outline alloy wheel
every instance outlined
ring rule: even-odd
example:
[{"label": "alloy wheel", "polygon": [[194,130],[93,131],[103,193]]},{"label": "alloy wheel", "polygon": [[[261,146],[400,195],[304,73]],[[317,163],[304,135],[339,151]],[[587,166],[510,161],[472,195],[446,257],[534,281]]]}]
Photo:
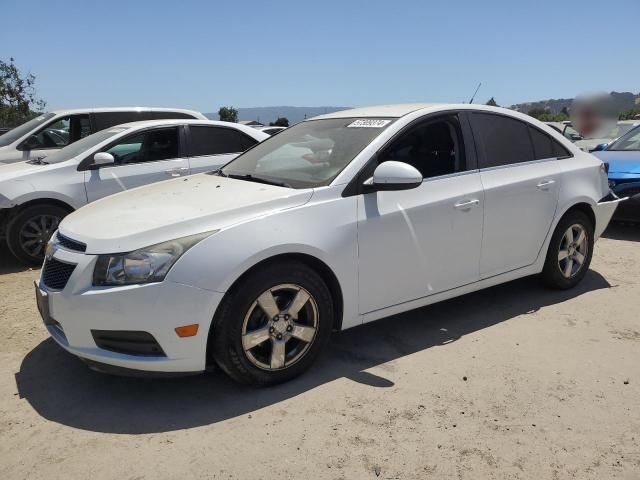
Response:
[{"label": "alloy wheel", "polygon": [[587,233],[584,227],[579,224],[572,224],[565,232],[561,240],[558,255],[558,266],[562,275],[566,278],[571,278],[578,274],[582,268],[588,253],[588,248]]},{"label": "alloy wheel", "polygon": [[20,246],[27,255],[37,258],[43,256],[47,243],[57,228],[61,218],[51,215],[38,215],[31,218],[22,225],[19,232],[19,238]]},{"label": "alloy wheel", "polygon": [[242,327],[242,343],[245,354],[251,363],[259,368],[270,371],[283,369],[289,367],[300,360],[309,350],[316,337],[319,319],[317,303],[310,293],[301,286],[293,284],[281,284],[264,291],[251,305],[244,319]]}]

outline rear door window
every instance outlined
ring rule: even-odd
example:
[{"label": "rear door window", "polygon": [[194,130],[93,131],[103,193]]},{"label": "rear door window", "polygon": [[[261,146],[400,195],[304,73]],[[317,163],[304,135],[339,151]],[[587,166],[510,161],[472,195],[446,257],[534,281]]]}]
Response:
[{"label": "rear door window", "polygon": [[195,119],[196,117],[190,114],[181,112],[161,111],[153,111],[150,116],[154,119]]},{"label": "rear door window", "polygon": [[233,129],[229,128],[198,125],[189,125],[191,143],[190,152],[192,157],[210,155],[217,155],[241,152],[257,142],[243,133]]},{"label": "rear door window", "polygon": [[473,112],[470,116],[471,123],[475,140],[481,153],[479,160],[480,168],[486,168],[510,165],[534,160],[534,150],[529,131],[529,126],[524,122],[505,116],[488,113]]},{"label": "rear door window", "polygon": [[97,131],[105,129],[120,124],[138,121],[151,120],[151,112],[147,111],[117,111],[115,112],[97,112],[93,114],[94,116],[95,126]]}]

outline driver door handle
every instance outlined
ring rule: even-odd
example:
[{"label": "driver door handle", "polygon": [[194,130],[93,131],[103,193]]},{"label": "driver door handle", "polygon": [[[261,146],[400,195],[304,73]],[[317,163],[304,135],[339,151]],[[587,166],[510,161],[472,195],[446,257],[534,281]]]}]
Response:
[{"label": "driver door handle", "polygon": [[178,177],[184,174],[188,171],[188,167],[179,167],[181,168],[177,168],[166,170],[165,171],[166,174],[172,177]]},{"label": "driver door handle", "polygon": [[458,209],[459,210],[468,210],[472,208],[474,206],[479,204],[480,203],[478,199],[472,199],[470,200],[465,200],[458,203],[454,204],[454,208]]}]

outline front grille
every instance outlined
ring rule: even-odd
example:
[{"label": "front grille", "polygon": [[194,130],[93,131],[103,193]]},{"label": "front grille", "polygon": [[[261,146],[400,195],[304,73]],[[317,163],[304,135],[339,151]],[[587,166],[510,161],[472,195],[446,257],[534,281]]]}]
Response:
[{"label": "front grille", "polygon": [[47,258],[44,263],[42,273],[42,280],[45,286],[57,290],[62,290],[66,285],[76,266],[75,264],[70,264],[59,261],[54,258]]},{"label": "front grille", "polygon": [[86,244],[73,240],[62,235],[59,232],[57,235],[57,241],[59,245],[66,249],[81,252],[86,252]]},{"label": "front grille", "polygon": [[149,356],[162,357],[166,356],[163,350],[154,337],[150,333],[142,331],[124,331],[102,330],[91,330],[94,341],[99,348],[123,354],[142,356]]}]

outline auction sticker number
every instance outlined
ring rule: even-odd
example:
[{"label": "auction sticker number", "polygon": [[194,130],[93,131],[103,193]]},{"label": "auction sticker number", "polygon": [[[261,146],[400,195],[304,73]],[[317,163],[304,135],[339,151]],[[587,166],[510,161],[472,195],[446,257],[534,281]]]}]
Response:
[{"label": "auction sticker number", "polygon": [[346,126],[349,128],[381,128],[389,124],[392,120],[368,119],[359,119]]}]

